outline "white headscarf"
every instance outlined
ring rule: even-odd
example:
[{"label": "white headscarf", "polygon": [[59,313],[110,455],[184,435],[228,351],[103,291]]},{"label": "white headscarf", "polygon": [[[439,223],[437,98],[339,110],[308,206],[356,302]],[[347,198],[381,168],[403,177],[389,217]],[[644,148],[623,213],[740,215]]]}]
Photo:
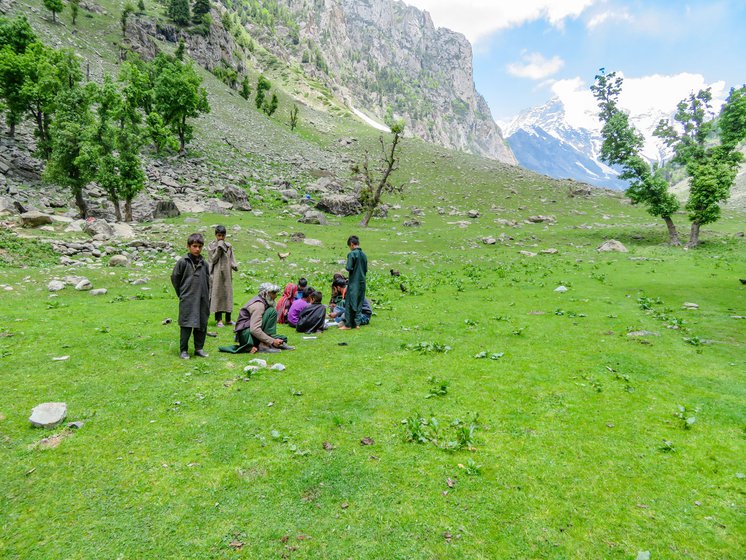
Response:
[{"label": "white headscarf", "polygon": [[269,293],[274,292],[275,294],[280,291],[280,287],[272,283],[267,282],[260,284],[258,295],[263,298],[266,302],[270,304],[274,302],[273,298],[268,297]]}]

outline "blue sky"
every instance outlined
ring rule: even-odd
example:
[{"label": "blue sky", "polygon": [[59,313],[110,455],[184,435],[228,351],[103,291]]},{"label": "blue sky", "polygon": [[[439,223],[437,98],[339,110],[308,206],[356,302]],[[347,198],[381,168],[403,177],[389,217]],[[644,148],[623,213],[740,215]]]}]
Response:
[{"label": "blue sky", "polygon": [[712,84],[715,95],[727,95],[728,88],[746,83],[746,0],[661,0],[639,1],[604,0],[404,0],[409,4],[429,11],[436,26],[449,28],[462,33],[472,42],[474,53],[474,75],[477,89],[486,99],[496,120],[505,121],[524,109],[542,104],[555,95],[566,96],[565,102],[587,105],[593,102],[587,91],[600,67],[621,72],[630,88],[626,98],[633,111],[636,106],[674,105],[691,90]]}]

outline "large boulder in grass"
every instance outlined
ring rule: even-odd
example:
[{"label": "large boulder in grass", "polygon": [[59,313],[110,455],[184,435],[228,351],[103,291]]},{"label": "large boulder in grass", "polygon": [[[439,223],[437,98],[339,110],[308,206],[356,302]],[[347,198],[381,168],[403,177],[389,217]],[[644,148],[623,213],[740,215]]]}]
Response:
[{"label": "large boulder in grass", "polygon": [[600,252],[620,252],[625,253],[629,251],[621,242],[611,239],[606,241],[596,249]]},{"label": "large boulder in grass", "polygon": [[307,212],[298,220],[300,223],[309,224],[325,225],[328,223],[326,218],[324,214],[319,211],[311,210]]},{"label": "large boulder in grass", "polygon": [[153,219],[157,219],[178,217],[180,214],[180,210],[176,205],[173,200],[159,200],[156,204],[155,208],[152,213]]},{"label": "large boulder in grass", "polygon": [[113,237],[115,233],[113,226],[104,220],[93,218],[88,218],[83,226],[83,231],[92,237],[98,235],[100,235],[107,239]]},{"label": "large boulder in grass", "polygon": [[63,422],[67,415],[67,407],[66,403],[54,402],[49,402],[40,404],[33,408],[29,421],[35,426],[48,429],[56,427]]},{"label": "large boulder in grass", "polygon": [[29,211],[31,212],[26,212],[20,215],[21,220],[23,227],[38,227],[44,225],[51,224],[53,221],[51,216],[47,214],[41,212],[35,211]]},{"label": "large boulder in grass", "polygon": [[318,210],[339,216],[349,216],[359,214],[363,208],[357,197],[351,195],[331,194],[322,197],[315,206]]},{"label": "large boulder in grass", "polygon": [[236,210],[243,211],[251,211],[252,208],[248,199],[246,192],[242,189],[233,185],[228,185],[223,189],[222,200],[231,203]]},{"label": "large boulder in grass", "polygon": [[18,210],[15,205],[13,200],[9,197],[0,197],[0,216],[7,215],[11,215],[18,214]]}]

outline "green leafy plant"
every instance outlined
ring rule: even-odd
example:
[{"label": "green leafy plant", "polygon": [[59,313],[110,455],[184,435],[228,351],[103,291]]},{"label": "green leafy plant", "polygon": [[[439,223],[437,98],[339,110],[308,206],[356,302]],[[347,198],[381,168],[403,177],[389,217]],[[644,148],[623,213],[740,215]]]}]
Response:
[{"label": "green leafy plant", "polygon": [[434,397],[438,397],[446,395],[448,391],[448,387],[450,383],[448,380],[441,379],[431,376],[428,380],[431,385],[428,394],[424,397],[427,399]]}]

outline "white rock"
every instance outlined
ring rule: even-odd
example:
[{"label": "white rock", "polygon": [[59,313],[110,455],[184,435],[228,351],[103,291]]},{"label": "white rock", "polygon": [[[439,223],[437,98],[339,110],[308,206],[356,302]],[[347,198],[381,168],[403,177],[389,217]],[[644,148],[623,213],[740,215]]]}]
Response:
[{"label": "white rock", "polygon": [[49,292],[56,292],[64,289],[65,287],[65,283],[61,281],[57,280],[54,280],[50,281],[47,287]]},{"label": "white rock", "polygon": [[243,371],[246,373],[252,374],[255,373],[261,369],[259,366],[253,365],[249,365],[245,367]]},{"label": "white rock", "polygon": [[93,287],[91,282],[87,279],[82,279],[80,282],[75,285],[75,289],[79,291],[87,291],[92,289]]},{"label": "white rock", "polygon": [[109,267],[115,267],[119,266],[124,267],[128,265],[129,261],[127,257],[123,255],[113,255],[109,261]]},{"label": "white rock", "polygon": [[689,302],[684,302],[682,306],[683,309],[692,310],[694,310],[699,309],[699,305],[695,303]]},{"label": "white rock", "polygon": [[135,237],[135,232],[130,224],[122,223],[117,223],[111,224],[113,231],[113,236],[126,239],[131,239]]},{"label": "white rock", "polygon": [[266,368],[267,364],[266,360],[265,360],[257,358],[251,360],[247,363],[254,365],[255,365],[261,368]]},{"label": "white rock", "polygon": [[98,288],[100,289],[94,289],[90,291],[90,294],[94,296],[104,295],[107,293],[107,289],[103,288]]},{"label": "white rock", "polygon": [[29,421],[36,427],[49,428],[53,428],[62,423],[67,415],[67,407],[66,403],[54,402],[40,404],[33,408]]},{"label": "white rock", "polygon": [[306,238],[302,241],[305,245],[314,246],[323,246],[323,245],[322,241],[314,239]]},{"label": "white rock", "polygon": [[282,371],[283,371],[287,368],[282,364],[280,363],[276,363],[270,367],[271,370]]},{"label": "white rock", "polygon": [[620,242],[613,239],[611,239],[606,241],[596,249],[600,252],[620,252],[624,253],[628,252],[627,248]]},{"label": "white rock", "polygon": [[568,291],[568,288],[562,285],[555,288],[554,292],[556,292],[563,293]]}]

